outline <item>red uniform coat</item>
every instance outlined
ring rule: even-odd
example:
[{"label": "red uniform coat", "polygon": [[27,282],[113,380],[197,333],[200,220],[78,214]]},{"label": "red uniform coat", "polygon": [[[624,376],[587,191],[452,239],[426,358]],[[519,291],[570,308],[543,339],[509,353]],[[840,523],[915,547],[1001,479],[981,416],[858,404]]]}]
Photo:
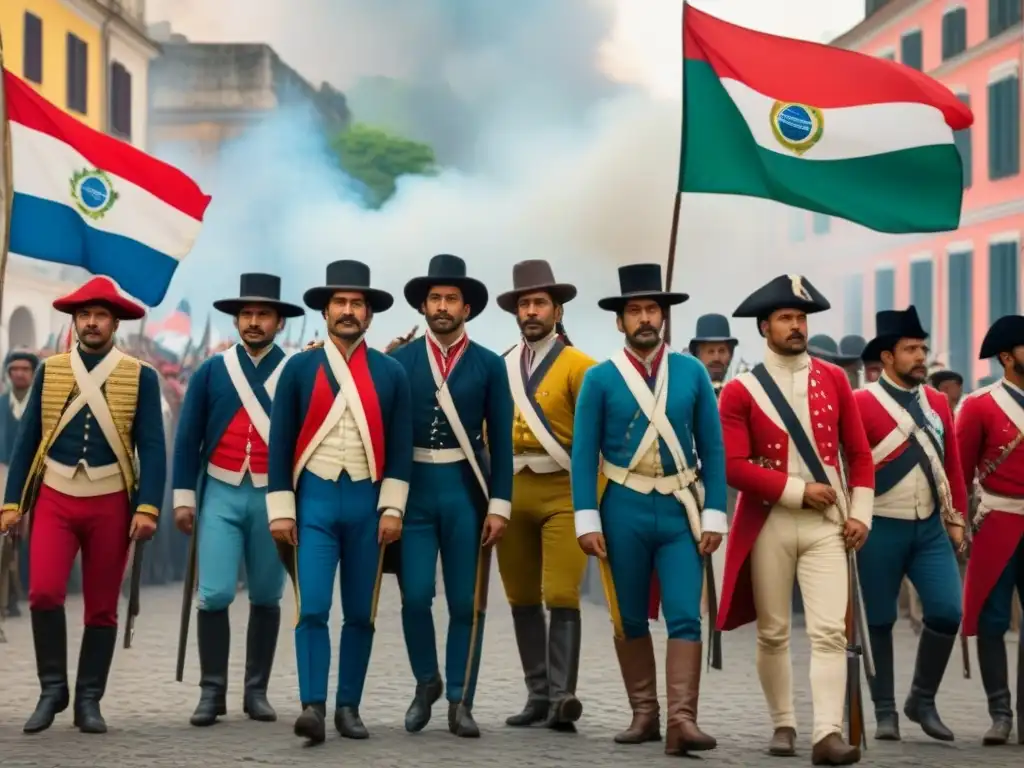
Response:
[{"label": "red uniform coat", "polygon": [[[756,620],[750,572],[750,556],[755,542],[773,506],[782,499],[788,481],[789,433],[758,404],[747,386],[754,378],[748,372],[729,382],[722,391],[719,402],[725,446],[728,485],[740,491],[728,540],[722,594],[718,617],[718,629],[727,631]],[[838,470],[841,450],[849,468],[848,484],[854,491],[854,509],[872,497],[874,485],[874,468],[863,426],[846,373],[838,366],[813,358],[810,362],[808,393],[813,433],[811,437],[824,464]],[[856,518],[870,522],[870,504]]]},{"label": "red uniform coat", "polygon": [[[968,501],[952,414],[947,396],[930,387],[924,385],[923,390],[930,408],[939,416],[943,426],[944,466],[955,510],[967,521]],[[868,441],[872,449],[884,440],[896,427],[896,422],[871,391],[863,389],[853,393],[861,415]],[[898,458],[907,449],[909,442],[905,441],[877,463],[876,469]]]},{"label": "red uniform coat", "polygon": [[[979,617],[985,602],[1024,535],[1024,516],[1007,512],[990,511],[974,537],[964,585],[963,633],[971,637],[977,634]],[[962,466],[962,475],[966,483],[973,484],[976,473],[998,458],[1006,446],[1018,436],[1018,429],[990,395],[990,388],[984,388],[966,398],[956,419],[956,432]],[[1024,497],[1024,445],[1019,445],[985,480],[982,485],[993,494],[1010,497]]]}]

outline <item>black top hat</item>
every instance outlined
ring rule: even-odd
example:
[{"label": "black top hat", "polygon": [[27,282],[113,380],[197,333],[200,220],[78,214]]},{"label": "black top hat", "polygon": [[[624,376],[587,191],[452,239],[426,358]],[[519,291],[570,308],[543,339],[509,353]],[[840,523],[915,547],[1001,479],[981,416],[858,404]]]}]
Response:
[{"label": "black top hat", "polygon": [[489,296],[486,286],[478,280],[468,277],[466,263],[462,258],[448,254],[440,254],[431,258],[426,276],[412,278],[405,286],[404,294],[407,301],[412,307],[422,313],[422,307],[432,287],[437,286],[454,286],[462,292],[464,302],[471,308],[467,320],[472,320],[482,312],[487,305]]},{"label": "black top hat", "polygon": [[4,362],[4,372],[13,362],[28,362],[31,366],[33,371],[37,369],[39,364],[39,359],[37,355],[27,350],[16,349],[9,352],[6,356]]},{"label": "black top hat", "polygon": [[689,342],[689,350],[691,354],[696,354],[697,345],[701,343],[724,343],[734,349],[738,342],[731,334],[728,319],[720,314],[707,314],[699,317],[696,324],[695,335]]},{"label": "black top hat", "polygon": [[1010,351],[1018,346],[1024,345],[1024,316],[1018,315],[1006,315],[995,321],[986,333],[981,346],[979,357],[982,360],[995,357],[1001,352]]},{"label": "black top hat", "polygon": [[560,283],[555,280],[551,266],[547,261],[538,259],[519,262],[513,266],[513,289],[498,296],[495,301],[501,309],[511,313],[516,313],[518,299],[523,294],[535,292],[547,292],[556,304],[565,304],[577,296],[577,287],[567,283]]},{"label": "black top hat", "polygon": [[761,320],[766,318],[779,309],[795,309],[809,314],[829,310],[831,306],[827,299],[805,278],[799,275],[781,275],[766,284],[747,297],[733,313],[733,317],[749,317]]},{"label": "black top hat", "polygon": [[246,305],[257,304],[269,305],[276,309],[281,317],[287,318],[303,316],[304,310],[300,307],[280,300],[280,292],[281,282],[279,277],[273,275],[260,273],[247,273],[240,276],[239,298],[224,299],[213,302],[214,308],[227,314],[237,316]]},{"label": "black top hat", "polygon": [[883,351],[890,350],[901,339],[926,339],[930,336],[922,326],[915,307],[911,305],[905,310],[884,310],[876,313],[876,336],[865,347],[861,357],[865,362],[882,360],[880,356]]},{"label": "black top hat", "polygon": [[683,303],[689,299],[689,294],[673,292],[663,290],[661,268],[660,264],[634,264],[619,267],[618,271],[621,295],[599,299],[598,304],[599,308],[609,311],[620,312],[630,300],[649,299],[666,306],[673,306]]},{"label": "black top hat", "polygon": [[841,355],[847,356],[853,359],[860,359],[866,345],[866,341],[862,336],[855,334],[851,334],[843,337],[839,343],[839,351]]},{"label": "black top hat", "polygon": [[380,313],[389,309],[394,304],[393,296],[385,291],[370,287],[370,267],[363,263],[355,260],[340,260],[328,264],[326,268],[326,285],[312,288],[305,292],[303,299],[308,307],[320,312],[325,310],[334,294],[338,292],[357,292],[363,294],[368,305],[373,312]]}]

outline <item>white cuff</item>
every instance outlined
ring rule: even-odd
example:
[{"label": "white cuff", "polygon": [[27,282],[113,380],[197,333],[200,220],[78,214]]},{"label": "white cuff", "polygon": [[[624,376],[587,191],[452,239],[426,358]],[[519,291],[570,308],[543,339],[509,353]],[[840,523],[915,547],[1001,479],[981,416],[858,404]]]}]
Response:
[{"label": "white cuff", "polygon": [[385,508],[380,511],[381,517],[392,517],[400,520],[403,519],[403,514],[401,511],[391,508]]},{"label": "white cuff", "polygon": [[196,494],[194,490],[182,489],[173,489],[173,506],[175,509],[181,507],[189,507],[194,509],[196,506]]},{"label": "white cuff", "polygon": [[790,477],[788,478],[778,503],[783,506],[790,509],[798,510],[803,508],[803,499],[806,488],[806,482],[796,477]]},{"label": "white cuff", "polygon": [[850,517],[863,523],[870,530],[872,524],[874,495],[874,490],[866,487],[852,487],[851,496]]},{"label": "white cuff", "polygon": [[511,516],[511,502],[508,500],[493,498],[488,502],[487,514],[500,516],[506,520],[510,520]]},{"label": "white cuff", "polygon": [[575,525],[577,538],[592,533],[602,533],[602,528],[600,514],[598,510],[594,509],[585,509],[575,511]]},{"label": "white cuff", "polygon": [[266,501],[269,521],[273,521],[281,519],[288,519],[295,520],[296,516],[295,493],[292,491],[285,491],[267,492]]},{"label": "white cuff", "polygon": [[701,522],[702,532],[709,533],[728,534],[728,522],[726,513],[719,510],[707,508],[703,510]]},{"label": "white cuff", "polygon": [[380,486],[378,501],[378,510],[388,510],[396,512],[398,517],[403,518],[409,494],[409,483],[395,478],[384,478]]}]

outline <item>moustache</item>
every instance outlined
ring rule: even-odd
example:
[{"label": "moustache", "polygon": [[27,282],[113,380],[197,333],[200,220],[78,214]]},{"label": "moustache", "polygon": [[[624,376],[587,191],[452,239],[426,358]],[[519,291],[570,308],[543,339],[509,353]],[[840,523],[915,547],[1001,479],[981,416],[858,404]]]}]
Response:
[{"label": "moustache", "polygon": [[335,325],[358,325],[358,321],[356,317],[352,315],[343,315],[336,320]]},{"label": "moustache", "polygon": [[656,329],[651,325],[641,325],[635,332],[637,335],[643,333],[652,332],[657,333]]},{"label": "moustache", "polygon": [[442,320],[447,320],[452,321],[454,318],[449,314],[445,312],[441,312],[431,316],[430,319],[435,321]]},{"label": "moustache", "polygon": [[245,330],[245,333],[250,334],[254,334],[263,335],[264,333],[261,328],[252,327]]},{"label": "moustache", "polygon": [[798,332],[794,332],[789,336],[787,340],[795,340],[804,341],[804,335]]}]

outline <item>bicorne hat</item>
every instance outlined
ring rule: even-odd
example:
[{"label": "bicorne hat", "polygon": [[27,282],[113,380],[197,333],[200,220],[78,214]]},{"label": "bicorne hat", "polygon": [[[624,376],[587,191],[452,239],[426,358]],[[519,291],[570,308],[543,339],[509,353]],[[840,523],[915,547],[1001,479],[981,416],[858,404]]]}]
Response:
[{"label": "bicorne hat", "polygon": [[861,356],[865,362],[881,360],[881,352],[892,348],[902,338],[925,340],[930,336],[922,326],[916,308],[911,304],[906,310],[884,310],[876,313],[876,335],[865,347]]},{"label": "bicorne hat", "polygon": [[236,317],[246,305],[257,304],[263,304],[273,307],[282,318],[289,318],[302,316],[306,311],[300,307],[280,300],[281,279],[274,275],[259,273],[248,273],[240,275],[240,286],[238,298],[221,299],[213,302],[214,309]]},{"label": "bicorne hat", "polygon": [[370,269],[368,265],[355,260],[338,260],[327,265],[325,285],[309,289],[304,293],[303,300],[307,307],[319,312],[324,312],[336,292],[357,292],[363,294],[367,304],[374,313],[381,313],[392,307],[394,300],[389,292],[370,287]]},{"label": "bicorne hat", "polygon": [[31,366],[33,370],[37,370],[39,363],[39,358],[36,354],[24,349],[16,349],[10,351],[6,356],[4,362],[4,372],[10,367],[10,365],[16,362],[28,362]]},{"label": "bicorne hat", "polygon": [[426,275],[411,279],[404,287],[404,294],[409,305],[422,313],[422,307],[432,287],[439,286],[453,286],[461,291],[464,303],[470,306],[469,321],[476,317],[487,307],[489,296],[486,286],[480,281],[468,276],[466,264],[462,258],[449,254],[440,254],[431,258]]},{"label": "bicorne hat", "polygon": [[114,280],[105,276],[95,276],[71,293],[55,300],[52,305],[55,310],[72,315],[79,309],[93,305],[101,305],[107,307],[118,320],[138,320],[146,315],[145,307],[124,295]]},{"label": "bicorne hat", "polygon": [[1024,316],[1018,315],[1005,315],[994,322],[987,332],[982,342],[979,359],[983,360],[995,357],[1001,352],[1010,351],[1016,347],[1024,345]]},{"label": "bicorne hat", "polygon": [[520,262],[513,266],[513,289],[498,296],[495,301],[502,310],[516,314],[518,298],[524,294],[536,292],[545,292],[549,294],[553,302],[563,305],[575,298],[577,294],[576,286],[566,283],[560,283],[555,280],[551,265],[545,260],[534,259]]},{"label": "bicorne hat", "polygon": [[794,309],[809,314],[826,311],[831,308],[829,301],[805,278],[799,275],[781,275],[766,284],[747,297],[734,312],[732,316],[742,318],[747,317],[762,320],[767,318],[774,312],[781,309]]},{"label": "bicorne hat", "polygon": [[618,312],[622,311],[628,302],[632,300],[647,299],[655,301],[664,306],[673,306],[681,304],[689,299],[689,294],[673,292],[663,290],[661,264],[645,263],[622,266],[618,269],[620,296],[607,297],[599,300],[598,305],[602,310]]},{"label": "bicorne hat", "polygon": [[860,359],[859,355],[844,354],[840,346],[831,336],[824,334],[818,334],[811,337],[808,342],[807,351],[810,356],[838,365],[847,365]]},{"label": "bicorne hat", "polygon": [[695,335],[689,342],[689,353],[695,356],[698,345],[702,343],[726,343],[733,349],[739,344],[737,339],[732,337],[728,319],[720,314],[708,314],[698,317],[696,324]]}]

